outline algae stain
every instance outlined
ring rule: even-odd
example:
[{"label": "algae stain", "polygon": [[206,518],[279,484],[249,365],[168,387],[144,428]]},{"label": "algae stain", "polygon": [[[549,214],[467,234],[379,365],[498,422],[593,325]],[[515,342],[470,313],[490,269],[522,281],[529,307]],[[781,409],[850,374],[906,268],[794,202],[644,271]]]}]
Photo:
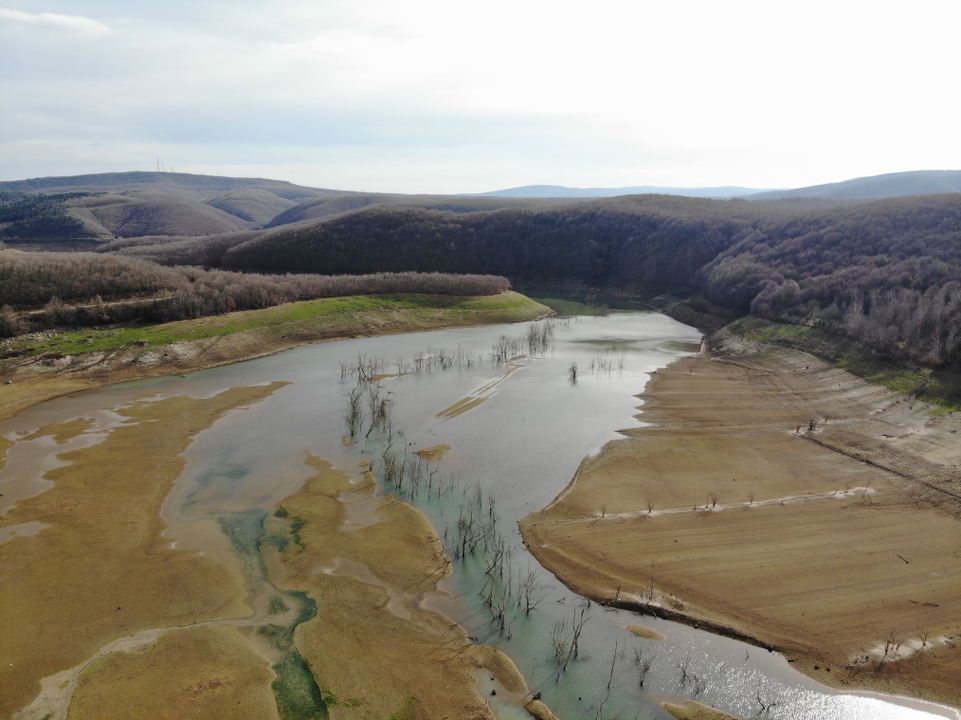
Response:
[{"label": "algae stain", "polygon": [[416,716],[416,700],[412,697],[408,697],[403,703],[400,709],[390,716],[390,720],[414,720]]},{"label": "algae stain", "polygon": [[[317,603],[304,592],[279,590],[271,584],[278,594],[269,600],[268,615],[275,616],[286,612],[292,607],[296,609],[296,617],[288,624],[266,623],[257,632],[279,652],[281,658],[271,667],[276,676],[271,685],[281,720],[327,720],[328,706],[309,666],[294,644],[294,632],[297,626],[317,616]],[[251,579],[269,583],[262,551],[266,545],[274,545],[283,551],[293,547],[303,548],[298,532],[304,521],[296,517],[270,516],[262,509],[253,509],[246,511],[217,516],[217,519],[223,531],[232,542],[240,557],[244,573]]]},{"label": "algae stain", "polygon": [[239,555],[245,575],[253,579],[266,580],[266,569],[261,552],[261,546],[265,535],[264,524],[267,513],[259,508],[245,511],[218,516],[217,520],[223,531],[232,542]]},{"label": "algae stain", "polygon": [[290,609],[279,597],[274,596],[270,598],[268,608],[268,614],[272,616],[284,614]]},{"label": "algae stain", "polygon": [[322,693],[322,697],[327,706],[340,706],[349,709],[359,707],[364,704],[361,699],[353,698],[342,700],[338,698],[329,690],[324,690]]},{"label": "algae stain", "polygon": [[265,519],[264,524],[265,535],[262,545],[275,547],[279,552],[284,553],[293,550],[298,553],[306,549],[301,537],[300,531],[307,521],[296,516],[291,516],[287,510],[281,507],[274,512],[273,516]]}]

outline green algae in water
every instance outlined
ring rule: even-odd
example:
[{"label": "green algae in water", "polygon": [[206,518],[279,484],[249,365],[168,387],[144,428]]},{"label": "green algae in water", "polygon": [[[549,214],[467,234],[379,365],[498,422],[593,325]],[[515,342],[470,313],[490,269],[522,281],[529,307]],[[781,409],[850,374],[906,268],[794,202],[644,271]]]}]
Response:
[{"label": "green algae in water", "polygon": [[[272,668],[276,675],[271,685],[281,720],[326,720],[328,716],[327,706],[311,669],[294,644],[294,631],[298,625],[317,616],[317,605],[306,593],[290,591],[286,592],[278,591],[297,608],[297,617],[288,625],[266,624],[257,631],[282,655]],[[240,557],[244,573],[250,578],[266,581],[267,574],[262,552],[264,545],[275,545],[284,549],[300,542],[297,533],[304,521],[295,518],[272,524],[269,534],[265,526],[269,514],[259,508],[217,517],[223,531],[232,542]],[[273,615],[286,611],[289,607],[277,596],[271,598],[268,612]]]},{"label": "green algae in water", "polygon": [[297,604],[298,615],[290,625],[266,624],[257,631],[276,649],[282,653],[282,658],[271,667],[276,674],[272,687],[280,716],[284,720],[322,720],[328,718],[328,705],[309,666],[294,644],[294,631],[298,625],[315,617],[317,613],[317,604],[305,592],[291,591],[286,595]]},{"label": "green algae in water", "polygon": [[234,513],[217,517],[222,530],[233,543],[240,557],[244,573],[250,578],[262,580],[266,579],[266,569],[261,553],[261,546],[265,536],[264,521],[267,516],[266,512],[260,509],[252,509],[247,511]]},{"label": "green algae in water", "polygon": [[270,598],[268,609],[268,614],[273,616],[283,614],[289,610],[288,606],[278,597],[275,596]]},{"label": "green algae in water", "polygon": [[272,546],[282,553],[293,551],[296,553],[303,552],[306,548],[299,533],[306,521],[296,516],[290,516],[286,510],[282,508],[275,512],[273,517],[266,518],[264,522],[264,538],[262,542],[262,547]]}]

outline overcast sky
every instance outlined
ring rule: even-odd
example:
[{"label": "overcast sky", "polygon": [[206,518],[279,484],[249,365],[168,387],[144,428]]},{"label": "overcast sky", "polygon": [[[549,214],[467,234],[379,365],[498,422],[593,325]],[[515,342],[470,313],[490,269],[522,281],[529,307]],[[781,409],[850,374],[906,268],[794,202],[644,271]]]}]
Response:
[{"label": "overcast sky", "polygon": [[633,185],[795,187],[887,172],[922,169],[961,169],[960,0],[899,2],[683,0],[584,1],[318,0],[168,0],[148,3],[114,0],[0,0],[0,179],[156,168],[156,159],[179,172],[268,177],[321,187],[402,192],[475,192],[529,184],[605,187]]}]

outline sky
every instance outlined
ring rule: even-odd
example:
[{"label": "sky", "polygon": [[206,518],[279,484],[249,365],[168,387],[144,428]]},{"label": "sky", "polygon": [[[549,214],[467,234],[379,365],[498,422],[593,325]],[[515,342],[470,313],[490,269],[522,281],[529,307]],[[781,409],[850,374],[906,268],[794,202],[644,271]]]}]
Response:
[{"label": "sky", "polygon": [[889,172],[926,169],[961,169],[961,142],[958,138],[961,5],[957,0],[788,2],[783,0],[479,1],[417,0],[171,0],[150,3],[113,0],[0,0],[0,180],[155,168],[203,174],[275,178],[315,187],[390,192],[479,192],[531,184],[601,187],[641,186],[694,187],[730,185],[761,188],[797,187]]}]

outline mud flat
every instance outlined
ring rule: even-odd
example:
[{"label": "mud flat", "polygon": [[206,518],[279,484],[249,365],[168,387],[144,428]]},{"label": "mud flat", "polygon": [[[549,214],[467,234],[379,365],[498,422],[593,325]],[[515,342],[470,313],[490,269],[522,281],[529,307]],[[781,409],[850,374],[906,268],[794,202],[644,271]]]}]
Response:
[{"label": "mud flat", "polygon": [[0,529],[40,521],[42,532],[14,536],[0,543],[0,715],[21,720],[84,720],[88,718],[169,717],[294,719],[316,717],[495,717],[476,687],[480,667],[496,676],[505,695],[519,706],[528,701],[526,684],[511,661],[496,649],[472,644],[461,626],[426,608],[434,600],[456,601],[437,588],[451,566],[429,521],[416,509],[390,495],[379,495],[366,463],[352,472],[341,471],[308,453],[304,462],[316,473],[270,515],[259,509],[223,513],[218,517],[237,555],[177,548],[166,536],[160,509],[185,464],[182,453],[194,437],[227,413],[266,399],[286,382],[234,388],[203,400],[180,395],[161,399],[147,397],[111,411],[117,419],[106,429],[86,417],[21,433],[17,440],[66,443],[88,432],[96,436],[87,446],[58,453],[61,464],[45,473],[52,487],[15,505],[0,520]]},{"label": "mud flat", "polygon": [[[442,595],[435,586],[449,571],[449,563],[429,522],[416,509],[394,498],[376,496],[371,472],[344,473],[311,456],[317,475],[280,505],[275,515],[227,510],[202,522],[224,526],[215,548],[185,549],[167,539],[160,510],[184,467],[183,450],[223,415],[263,400],[287,382],[234,388],[204,399],[182,396],[142,398],[105,413],[114,417],[107,427],[86,417],[0,438],[0,471],[17,441],[37,441],[61,447],[33,496],[20,499],[0,520],[0,709],[0,716],[28,720],[80,720],[93,717],[210,717],[293,718],[321,716],[427,717],[494,717],[477,690],[476,672],[485,667],[521,706],[528,689],[513,664],[496,649],[473,646],[460,626],[421,606]],[[57,395],[99,385],[214,366],[324,340],[358,334],[380,334],[531,319],[549,311],[535,302],[507,297],[494,311],[419,312],[342,317],[321,327],[252,330],[173,346],[168,358],[131,349],[105,358],[75,356],[50,364],[22,358],[2,369],[14,382],[0,386],[0,418]]]},{"label": "mud flat", "polygon": [[[527,689],[512,663],[494,649],[473,646],[461,626],[422,606],[430,596],[438,594],[437,583],[450,573],[450,563],[432,526],[421,512],[389,495],[376,496],[374,487],[362,473],[356,485],[350,475],[311,455],[306,462],[317,471],[304,487],[281,503],[275,516],[297,527],[295,541],[267,553],[267,568],[277,587],[305,594],[317,605],[316,616],[298,625],[293,642],[317,679],[331,717],[445,717],[493,719],[493,714],[477,690],[475,672],[484,665],[515,693]],[[348,515],[344,503],[368,503],[376,519],[365,526],[343,528]]]},{"label": "mud flat", "polygon": [[571,484],[545,510],[526,516],[520,526],[528,549],[574,591],[599,601],[674,618],[781,651],[796,668],[835,687],[864,688],[961,706],[961,444],[959,419],[865,382],[805,354],[739,340],[722,332],[713,335],[707,353],[683,359],[656,373],[643,394],[645,427],[631,430],[583,462]]},{"label": "mud flat", "polygon": [[[250,615],[243,579],[235,570],[196,552],[176,550],[162,536],[164,525],[159,516],[160,506],[186,462],[180,455],[194,436],[231,410],[264,400],[286,382],[262,386],[234,388],[202,401],[183,396],[153,401],[145,400],[115,411],[122,420],[102,441],[90,447],[60,454],[66,464],[45,473],[53,488],[18,503],[0,519],[0,527],[35,522],[45,525],[41,532],[0,542],[0,713],[5,718],[39,697],[41,679],[77,667],[49,690],[54,694],[73,683],[83,666],[105,646],[148,629],[176,627]],[[63,718],[61,705],[43,708],[44,694],[27,716]],[[78,426],[53,425],[39,432],[62,438],[77,430]]]}]

